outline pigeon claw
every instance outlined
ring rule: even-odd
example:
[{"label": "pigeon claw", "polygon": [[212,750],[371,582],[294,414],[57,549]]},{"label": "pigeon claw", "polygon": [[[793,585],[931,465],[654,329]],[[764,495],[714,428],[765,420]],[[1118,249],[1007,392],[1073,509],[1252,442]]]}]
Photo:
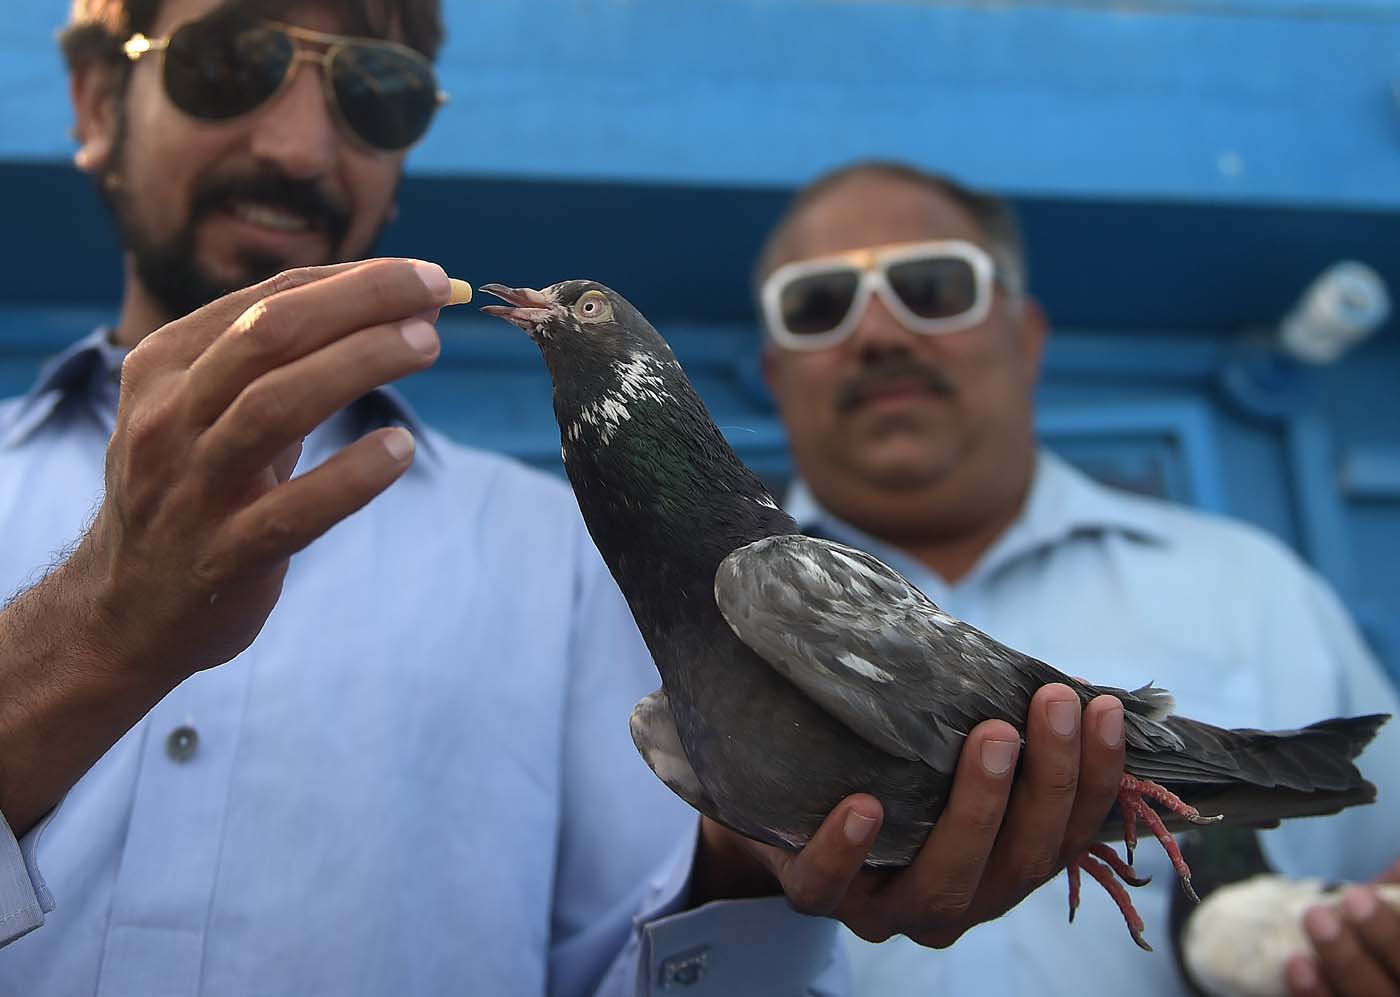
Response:
[{"label": "pigeon claw", "polygon": [[1142,780],[1125,773],[1120,784],[1119,805],[1124,814],[1125,838],[1130,827],[1134,841],[1136,836],[1135,819],[1141,818],[1163,847],[1171,861],[1186,895],[1194,902],[1200,901],[1192,886],[1190,871],[1174,838],[1166,828],[1157,812],[1147,803],[1148,799],[1156,801],[1175,814],[1194,824],[1211,824],[1223,819],[1223,815],[1202,817],[1197,809],[1188,805],[1168,790],[1148,780]]},{"label": "pigeon claw", "polygon": [[1136,814],[1131,806],[1120,806],[1124,827],[1124,843],[1127,863],[1132,866],[1137,842]]},{"label": "pigeon claw", "polygon": [[1067,866],[1069,894],[1069,921],[1073,923],[1080,901],[1082,872],[1087,872],[1108,892],[1122,914],[1135,944],[1145,951],[1154,951],[1142,936],[1144,925],[1123,884],[1137,888],[1147,885],[1152,877],[1138,875],[1131,863],[1137,839],[1137,821],[1142,820],[1162,845],[1172,863],[1184,891],[1193,902],[1200,902],[1191,882],[1191,873],[1174,838],[1167,830],[1160,816],[1147,801],[1152,800],[1193,824],[1213,824],[1221,820],[1223,815],[1204,817],[1169,791],[1155,783],[1125,774],[1120,783],[1118,801],[1123,819],[1126,862],[1111,847],[1101,842],[1095,842]]},{"label": "pigeon claw", "polygon": [[1111,865],[1100,861],[1094,856],[1105,851],[1112,852],[1108,847],[1096,844],[1069,864],[1071,922],[1078,903],[1078,886],[1080,869],[1086,872],[1100,884],[1115,902],[1123,916],[1134,943],[1147,952],[1153,952],[1152,948],[1143,937],[1144,923],[1135,908],[1127,892],[1115,876],[1116,868],[1122,862],[1114,855]]},{"label": "pigeon claw", "polygon": [[1081,883],[1080,861],[1076,860],[1069,863],[1067,867],[1068,889],[1068,922],[1073,924],[1080,901]]},{"label": "pigeon claw", "polygon": [[1116,852],[1109,846],[1101,842],[1093,842],[1089,848],[1089,852],[1106,863],[1120,879],[1128,885],[1137,888],[1148,885],[1151,881],[1151,876],[1142,877],[1137,874],[1131,863],[1119,858]]}]

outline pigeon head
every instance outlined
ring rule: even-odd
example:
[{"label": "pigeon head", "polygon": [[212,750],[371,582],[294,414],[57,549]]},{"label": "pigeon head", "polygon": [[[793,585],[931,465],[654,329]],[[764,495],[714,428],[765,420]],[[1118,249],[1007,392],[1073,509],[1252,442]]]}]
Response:
[{"label": "pigeon head", "polygon": [[[674,463],[686,462],[692,434],[714,432],[707,413],[664,338],[622,295],[592,280],[568,280],[538,290],[485,283],[481,289],[509,303],[483,307],[483,312],[504,319],[525,331],[539,348],[553,383],[554,410],[561,434],[561,453],[571,477],[608,450],[612,459],[624,454],[662,456]],[[640,479],[632,483],[643,490],[653,487]]]},{"label": "pigeon head", "polygon": [[591,280],[568,280],[540,290],[485,283],[481,289],[509,303],[483,307],[484,312],[501,318],[524,330],[539,348],[553,380],[556,416],[560,424],[566,454],[572,444],[583,450],[625,439],[634,434],[622,431],[626,422],[630,430],[655,423],[663,409],[678,401],[692,403],[701,411],[688,417],[708,419],[663,336],[624,297],[607,287]]},{"label": "pigeon head", "polygon": [[659,347],[669,353],[664,341],[645,318],[620,294],[595,281],[577,279],[560,282],[543,289],[513,288],[499,284],[484,284],[479,289],[502,299],[508,304],[484,306],[481,311],[506,320],[525,331],[538,346],[551,366],[560,358],[593,355],[611,360],[643,351],[652,353]]},{"label": "pigeon head", "polygon": [[627,440],[643,427],[654,433],[662,410],[678,403],[700,410],[685,414],[687,420],[708,418],[664,338],[624,297],[607,287],[591,280],[568,280],[540,290],[485,284],[479,288],[509,303],[484,307],[482,311],[510,322],[525,331],[539,348],[554,383],[554,401],[566,458],[570,449],[583,451]]}]

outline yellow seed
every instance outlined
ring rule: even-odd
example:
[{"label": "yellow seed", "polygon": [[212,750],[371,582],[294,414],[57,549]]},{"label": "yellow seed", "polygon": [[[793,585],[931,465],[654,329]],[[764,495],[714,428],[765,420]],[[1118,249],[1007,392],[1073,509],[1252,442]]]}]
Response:
[{"label": "yellow seed", "polygon": [[448,304],[455,305],[468,303],[472,300],[473,294],[472,286],[466,281],[455,278],[450,278],[451,292]]}]

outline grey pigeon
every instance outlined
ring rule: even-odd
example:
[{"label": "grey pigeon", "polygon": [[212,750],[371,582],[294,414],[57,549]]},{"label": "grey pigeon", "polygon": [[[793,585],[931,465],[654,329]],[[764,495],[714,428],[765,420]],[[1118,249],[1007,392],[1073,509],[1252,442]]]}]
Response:
[{"label": "grey pigeon", "polygon": [[[520,327],[537,343],[551,375],[565,468],[589,531],[628,603],[660,673],[663,688],[640,701],[630,718],[633,741],[658,778],[697,810],[742,835],[794,849],[804,844],[838,802],[856,791],[876,796],[886,818],[866,861],[873,867],[908,865],[943,810],[963,739],[982,720],[1001,718],[1024,732],[1030,699],[1042,685],[1058,681],[1075,689],[1084,703],[1105,692],[1124,702],[1128,769],[1104,837],[1126,835],[1131,850],[1138,818],[1147,823],[1171,854],[1187,891],[1190,874],[1150,799],[1164,806],[1175,823],[1207,823],[1200,806],[1248,823],[1330,811],[1374,800],[1375,790],[1351,763],[1387,717],[1336,718],[1291,731],[1225,730],[1174,715],[1171,695],[1151,685],[1131,692],[1079,681],[949,616],[893,570],[867,553],[801,533],[726,443],[664,339],[624,297],[596,282],[571,279],[541,291],[487,284],[480,289],[509,303],[482,309]],[[1070,865],[1071,919],[1082,869],[1102,883],[1118,903],[1139,946],[1142,924],[1114,873],[1135,886],[1143,882],[1112,850],[1100,842]]]}]

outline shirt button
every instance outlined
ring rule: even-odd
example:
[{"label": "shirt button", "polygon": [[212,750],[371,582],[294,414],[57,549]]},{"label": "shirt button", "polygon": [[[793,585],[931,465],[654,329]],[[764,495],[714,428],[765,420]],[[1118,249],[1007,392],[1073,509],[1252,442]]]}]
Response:
[{"label": "shirt button", "polygon": [[192,758],[196,751],[198,744],[198,732],[190,725],[181,725],[173,730],[168,736],[166,742],[166,753],[174,761],[183,763]]},{"label": "shirt button", "polygon": [[663,989],[686,987],[696,984],[703,978],[708,967],[710,958],[710,950],[707,946],[675,955],[668,959],[662,964],[660,982]]}]

